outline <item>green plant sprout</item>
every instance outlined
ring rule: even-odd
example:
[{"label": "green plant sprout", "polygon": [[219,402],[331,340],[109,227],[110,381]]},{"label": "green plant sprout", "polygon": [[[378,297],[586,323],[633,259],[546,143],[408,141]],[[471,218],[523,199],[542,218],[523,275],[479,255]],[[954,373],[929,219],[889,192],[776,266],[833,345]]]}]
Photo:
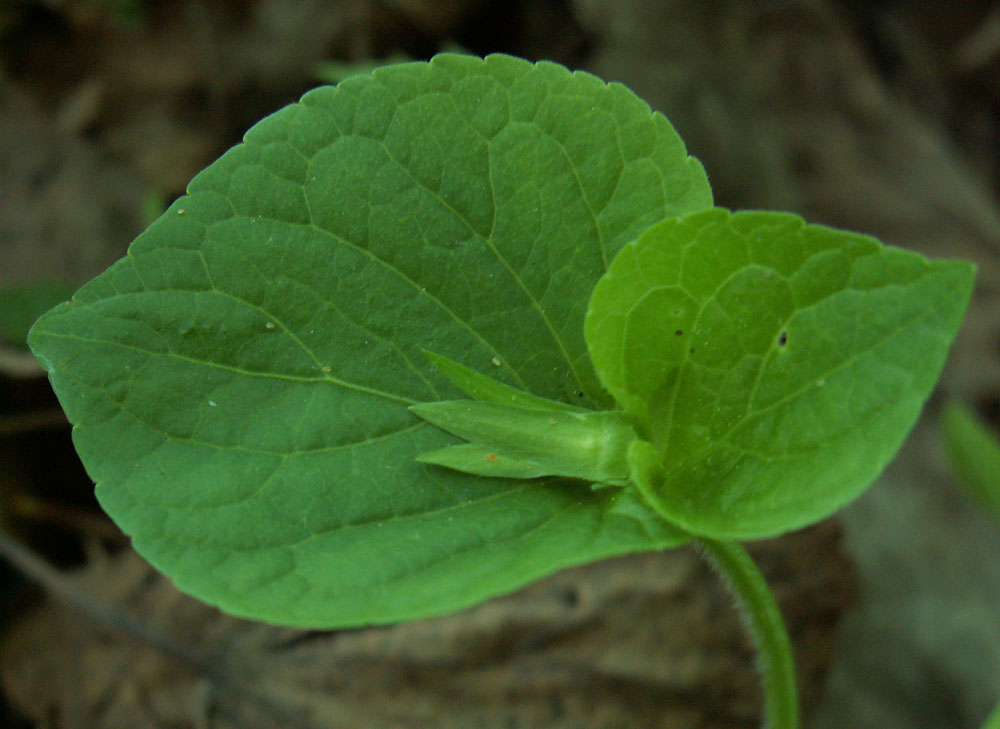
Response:
[{"label": "green plant sprout", "polygon": [[[987,514],[1000,524],[1000,442],[995,434],[976,415],[968,406],[956,401],[949,401],[946,406],[941,421],[943,443],[953,471],[960,483]],[[984,724],[982,729],[1000,729],[1000,703],[998,703]]]},{"label": "green plant sprout", "polygon": [[995,434],[980,420],[970,408],[956,401],[951,401],[946,406],[942,419],[943,440],[952,468],[961,484],[966,488],[970,496],[1000,525],[1000,445]]},{"label": "green plant sprout", "polygon": [[29,339],[74,427],[74,442],[102,504],[147,559],[189,593],[235,615],[292,626],[323,628],[381,624],[455,611],[567,567],[626,553],[697,545],[723,576],[744,612],[761,657],[767,726],[786,729],[799,725],[792,652],[775,600],[739,541],[773,536],[826,518],[867,488],[898,449],[934,386],[971,294],[974,270],[966,261],[932,261],[865,236],[807,224],[793,214],[715,209],[706,175],[666,119],[624,87],[547,62],[442,54],[427,62],[397,64],[317,89],[254,126],[242,142],[205,169],[117,263],[35,323]]}]

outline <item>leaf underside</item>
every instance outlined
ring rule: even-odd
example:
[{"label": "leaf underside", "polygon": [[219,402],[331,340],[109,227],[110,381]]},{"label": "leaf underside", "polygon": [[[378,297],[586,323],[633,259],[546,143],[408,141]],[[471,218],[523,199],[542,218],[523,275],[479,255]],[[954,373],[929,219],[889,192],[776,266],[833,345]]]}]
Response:
[{"label": "leaf underside", "polygon": [[630,551],[664,548],[685,540],[634,496],[616,489],[591,491],[550,479],[530,482],[471,477],[416,462],[417,455],[458,441],[409,413],[408,405],[461,396],[421,353],[426,348],[534,395],[589,407],[612,406],[590,366],[582,329],[588,294],[620,248],[656,220],[710,207],[708,180],[669,124],[624,87],[548,63],[531,64],[513,58],[442,55],[427,63],[402,64],[316,90],[252,127],[242,142],[198,175],[181,198],[132,244],[127,256],[36,323],[29,340],[74,426],[74,442],[105,509],[132,538],[136,549],[185,590],[232,613],[292,626],[327,627],[380,623],[452,611],[564,567]]},{"label": "leaf underside", "polygon": [[[971,293],[975,267],[964,261],[930,261],[917,254],[881,244],[869,237],[805,223],[793,214],[759,212],[731,213],[718,209],[660,222],[622,250],[593,292],[584,328],[593,363],[604,385],[639,423],[640,434],[654,445],[635,454],[634,475],[643,494],[668,520],[694,533],[720,539],[757,539],[800,527],[832,513],[869,486],[898,449],[934,385]],[[659,452],[662,464],[653,464],[651,453]]]}]

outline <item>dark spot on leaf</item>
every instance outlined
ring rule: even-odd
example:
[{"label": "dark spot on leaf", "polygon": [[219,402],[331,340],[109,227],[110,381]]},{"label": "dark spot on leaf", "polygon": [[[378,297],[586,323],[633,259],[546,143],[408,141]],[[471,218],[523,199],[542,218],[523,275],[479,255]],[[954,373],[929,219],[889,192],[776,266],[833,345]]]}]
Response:
[{"label": "dark spot on leaf", "polygon": [[578,398],[583,398],[585,394],[583,391],[578,391],[577,390],[576,395]]},{"label": "dark spot on leaf", "polygon": [[578,592],[574,589],[570,588],[565,590],[563,593],[562,598],[565,605],[570,608],[575,607],[579,604],[580,600]]},{"label": "dark spot on leaf", "polygon": [[683,331],[680,329],[679,329],[675,331],[675,335],[677,336],[681,336],[683,335]]},{"label": "dark spot on leaf", "polygon": [[782,332],[780,333],[778,342],[779,346],[785,346],[787,342],[787,332]]}]

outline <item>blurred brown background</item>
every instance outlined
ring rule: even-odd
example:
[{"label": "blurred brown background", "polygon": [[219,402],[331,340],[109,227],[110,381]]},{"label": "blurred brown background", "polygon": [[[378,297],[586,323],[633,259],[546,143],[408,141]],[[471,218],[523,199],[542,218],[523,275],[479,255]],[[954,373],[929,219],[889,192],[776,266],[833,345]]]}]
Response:
[{"label": "blurred brown background", "polygon": [[96,506],[57,405],[19,338],[25,318],[108,266],[200,169],[235,143],[252,123],[318,84],[377,59],[426,59],[442,48],[550,59],[626,84],[669,117],[708,170],[719,205],[793,210],[813,221],[859,230],[934,257],[968,257],[979,264],[976,296],[937,393],[901,454],[876,487],[833,522],[755,548],[789,619],[799,660],[808,727],[977,728],[1000,695],[1000,532],[956,491],[940,450],[937,420],[944,397],[957,397],[1000,425],[1000,4],[920,2],[589,0],[0,0],[0,339],[0,481],[0,525],[8,558],[19,543],[57,569],[36,565],[49,593],[0,560],[0,727],[700,727],[757,727],[759,698],[750,654],[724,592],[690,551],[630,558],[570,572],[457,616],[385,629],[323,633],[287,631],[226,618],[184,597],[139,561]]}]

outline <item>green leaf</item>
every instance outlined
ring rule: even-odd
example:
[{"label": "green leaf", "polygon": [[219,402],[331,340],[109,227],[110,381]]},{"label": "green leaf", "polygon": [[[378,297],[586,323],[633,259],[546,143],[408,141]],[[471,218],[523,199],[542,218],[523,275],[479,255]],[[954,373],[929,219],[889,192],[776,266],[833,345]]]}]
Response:
[{"label": "green leaf", "polygon": [[954,472],[970,493],[994,518],[1000,521],[1000,443],[995,432],[991,431],[968,407],[952,400],[946,407],[942,421],[944,443]]},{"label": "green leaf", "polygon": [[[648,501],[668,520],[695,534],[724,539],[760,538],[802,526],[827,516],[865,490],[892,457],[916,419],[939,374],[971,293],[975,267],[960,261],[928,261],[917,254],[882,245],[870,237],[807,224],[790,214],[712,210],[658,223],[621,251],[593,292],[584,328],[591,356],[602,382],[637,423],[652,448],[635,448],[631,454],[633,478]],[[650,452],[659,454],[662,464],[652,463]]]},{"label": "green leaf", "polygon": [[618,554],[675,545],[686,539],[630,493],[569,488],[556,478],[529,482],[472,477],[417,462],[416,455],[458,442],[407,410],[414,403],[456,398],[461,394],[421,353],[426,348],[532,394],[583,406],[610,403],[589,363],[582,330],[587,296],[618,250],[656,220],[711,206],[707,179],[666,120],[623,87],[549,63],[532,64],[511,57],[442,55],[427,63],[400,64],[316,90],[256,125],[239,144],[197,176],[181,198],[131,245],[128,255],[35,325],[30,340],[73,424],[75,445],[105,507],[143,554],[182,588],[233,613],[285,624],[320,627],[381,623],[450,611],[510,590],[560,568]]}]

